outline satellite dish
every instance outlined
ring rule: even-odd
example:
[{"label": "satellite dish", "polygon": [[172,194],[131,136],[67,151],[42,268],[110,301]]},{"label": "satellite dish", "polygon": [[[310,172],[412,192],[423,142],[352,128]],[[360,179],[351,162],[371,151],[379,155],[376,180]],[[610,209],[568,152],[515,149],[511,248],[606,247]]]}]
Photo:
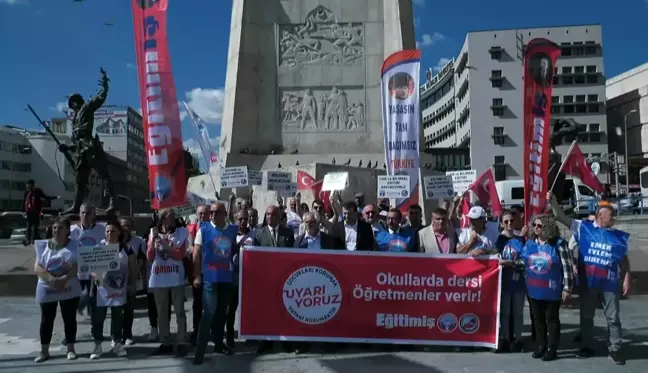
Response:
[{"label": "satellite dish", "polygon": [[594,175],[598,175],[600,171],[600,164],[597,162],[593,162],[590,167]]}]

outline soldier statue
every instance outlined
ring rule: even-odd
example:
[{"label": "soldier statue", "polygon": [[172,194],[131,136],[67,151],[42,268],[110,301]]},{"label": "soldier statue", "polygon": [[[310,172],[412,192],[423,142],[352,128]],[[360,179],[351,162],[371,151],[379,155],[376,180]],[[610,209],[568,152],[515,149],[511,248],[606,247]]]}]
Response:
[{"label": "soldier statue", "polygon": [[59,149],[62,153],[71,152],[76,153],[75,170],[75,194],[73,205],[61,214],[77,214],[88,192],[87,187],[90,174],[93,168],[106,184],[110,204],[106,210],[108,214],[114,212],[115,196],[114,187],[106,166],[105,154],[98,136],[93,134],[94,124],[94,114],[104,103],[107,97],[109,80],[105,71],[101,68],[100,90],[96,96],[85,102],[81,94],[76,93],[69,97],[68,106],[73,111],[72,124],[72,145],[60,144]]}]

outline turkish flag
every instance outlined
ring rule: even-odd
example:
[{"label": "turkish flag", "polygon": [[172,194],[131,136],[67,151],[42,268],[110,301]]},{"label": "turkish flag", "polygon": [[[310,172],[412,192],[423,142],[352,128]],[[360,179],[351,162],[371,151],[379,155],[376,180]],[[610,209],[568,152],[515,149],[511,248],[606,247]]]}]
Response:
[{"label": "turkish flag", "polygon": [[605,189],[601,182],[591,169],[577,143],[574,142],[563,162],[562,168],[562,172],[567,175],[577,178],[585,185],[603,195]]},{"label": "turkish flag", "polygon": [[470,186],[464,196],[462,209],[464,214],[467,214],[470,208],[469,199],[469,192],[472,191],[477,197],[482,207],[490,207],[491,211],[494,216],[499,216],[502,212],[502,206],[496,188],[492,168],[489,168],[474,181]]},{"label": "turkish flag", "polygon": [[330,191],[323,192],[321,191],[323,182],[323,180],[318,181],[309,174],[303,171],[297,171],[297,184],[298,190],[311,190],[313,193],[315,199],[321,199],[324,204],[325,211],[329,211],[330,207]]}]

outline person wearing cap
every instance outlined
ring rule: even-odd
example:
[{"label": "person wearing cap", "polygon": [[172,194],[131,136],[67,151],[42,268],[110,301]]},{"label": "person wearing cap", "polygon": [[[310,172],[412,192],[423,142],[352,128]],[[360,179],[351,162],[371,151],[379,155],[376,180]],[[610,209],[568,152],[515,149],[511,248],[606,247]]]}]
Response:
[{"label": "person wearing cap", "polygon": [[486,232],[486,212],[481,206],[473,206],[468,213],[467,216],[470,220],[470,226],[461,230],[457,246],[457,253],[462,254],[468,254],[472,256],[477,256],[489,254],[493,249],[493,240]]},{"label": "person wearing cap", "polygon": [[[621,296],[627,296],[631,288],[631,281],[630,264],[628,256],[628,243],[630,235],[626,232],[613,228],[614,223],[615,209],[611,205],[600,204],[596,212],[596,217],[595,221],[572,219],[565,214],[554,195],[550,192],[547,196],[554,215],[558,221],[570,227],[578,243],[578,275],[580,310],[581,347],[575,355],[580,358],[587,358],[593,356],[594,352],[592,348],[595,310],[599,305],[603,304],[603,312],[607,321],[608,331],[608,346],[609,358],[619,365],[624,365],[626,361],[625,357],[621,354],[621,347],[623,338],[620,316],[620,302]],[[620,282],[621,274],[623,275],[622,285]],[[620,286],[622,290],[620,295]]]},{"label": "person wearing cap", "polygon": [[402,218],[402,214],[400,210],[396,208],[393,208],[389,210],[387,218],[387,230],[380,231],[376,233],[376,241],[379,251],[398,252],[418,252],[419,248],[418,239],[418,231],[410,227],[401,227]]}]

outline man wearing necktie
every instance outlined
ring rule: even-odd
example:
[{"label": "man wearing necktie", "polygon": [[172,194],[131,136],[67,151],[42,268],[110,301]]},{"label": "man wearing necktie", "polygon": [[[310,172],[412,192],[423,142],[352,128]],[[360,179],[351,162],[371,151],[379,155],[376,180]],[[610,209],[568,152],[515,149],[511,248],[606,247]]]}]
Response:
[{"label": "man wearing necktie", "polygon": [[[276,206],[269,206],[266,210],[265,215],[266,225],[256,230],[254,237],[254,246],[269,247],[281,247],[290,248],[294,247],[295,241],[294,234],[291,229],[280,225],[281,213],[280,209]],[[272,349],[273,345],[271,341],[264,341],[257,350],[257,354],[261,354]],[[290,343],[284,342],[283,347],[286,352],[292,352],[292,347]]]}]

